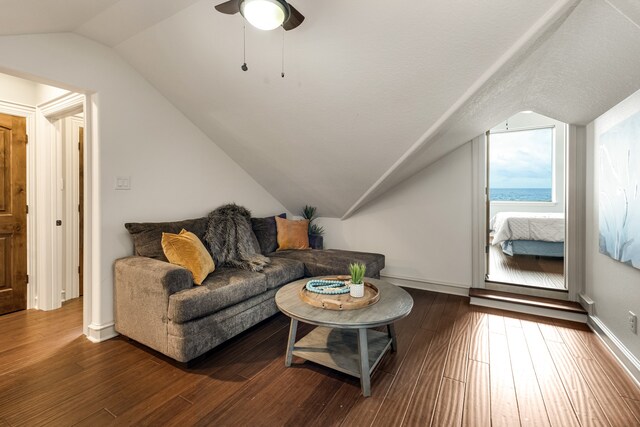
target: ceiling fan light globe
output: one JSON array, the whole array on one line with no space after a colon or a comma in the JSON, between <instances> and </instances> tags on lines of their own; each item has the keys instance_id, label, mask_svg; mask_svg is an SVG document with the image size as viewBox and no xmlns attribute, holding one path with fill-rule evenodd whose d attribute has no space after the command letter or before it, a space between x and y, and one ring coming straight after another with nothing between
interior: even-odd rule
<instances>
[{"instance_id":1,"label":"ceiling fan light globe","mask_svg":"<svg viewBox=\"0 0 640 427\"><path fill-rule=\"evenodd\" d=\"M253 26L261 30L272 30L282 25L288 17L288 10L282 3L276 0L246 0L241 3L240 9L242 16Z\"/></svg>"}]
</instances>

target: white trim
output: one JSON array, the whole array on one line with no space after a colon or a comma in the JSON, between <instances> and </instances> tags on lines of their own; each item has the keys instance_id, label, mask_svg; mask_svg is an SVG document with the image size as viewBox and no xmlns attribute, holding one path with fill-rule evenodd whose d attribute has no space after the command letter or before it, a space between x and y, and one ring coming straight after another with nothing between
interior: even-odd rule
<instances>
[{"instance_id":1,"label":"white trim","mask_svg":"<svg viewBox=\"0 0 640 427\"><path fill-rule=\"evenodd\" d=\"M535 287L523 285L516 285L498 282L486 281L485 284L485 289L501 291L523 295L548 298L567 301L569 300L568 295L568 291L564 289Z\"/></svg>"},{"instance_id":2,"label":"white trim","mask_svg":"<svg viewBox=\"0 0 640 427\"><path fill-rule=\"evenodd\" d=\"M36 140L36 108L22 104L4 101L0 101L0 113L13 115L26 118L27 126L26 132L29 139L27 146L27 204L29 207L29 213L27 216L27 273L29 276L29 282L27 286L27 309L38 308L36 263L36 255L35 251L36 243L36 204L35 200L36 190L35 144Z\"/></svg>"},{"instance_id":3,"label":"white trim","mask_svg":"<svg viewBox=\"0 0 640 427\"><path fill-rule=\"evenodd\" d=\"M472 245L472 286L478 288L485 288L485 269L486 259L485 244L486 204L486 137L484 134L477 137L472 140Z\"/></svg>"},{"instance_id":4,"label":"white trim","mask_svg":"<svg viewBox=\"0 0 640 427\"><path fill-rule=\"evenodd\" d=\"M46 279L37 287L38 297L38 309L45 310L55 309L61 307L61 296L58 277L55 268L57 254L55 233L56 197L56 138L57 131L56 126L41 114L40 110L36 108L36 122L37 142L34 146L35 160L38 172L35 176L35 207L37 207L37 219L35 223L36 244L33 250L36 262L33 267L38 277Z\"/></svg>"},{"instance_id":5,"label":"white trim","mask_svg":"<svg viewBox=\"0 0 640 427\"><path fill-rule=\"evenodd\" d=\"M486 298L470 297L470 305L475 305L522 313L537 315L545 317L561 319L566 320L583 323L587 323L587 315L564 311L521 304L511 302L491 300Z\"/></svg>"},{"instance_id":6,"label":"white trim","mask_svg":"<svg viewBox=\"0 0 640 427\"><path fill-rule=\"evenodd\" d=\"M566 169L565 174L565 218L571 219L566 222L565 243L565 284L569 292L569 299L577 302L579 294L584 292L585 251L586 205L586 128L582 126L569 125L567 131L565 158Z\"/></svg>"},{"instance_id":7,"label":"white trim","mask_svg":"<svg viewBox=\"0 0 640 427\"><path fill-rule=\"evenodd\" d=\"M85 95L80 93L68 93L66 94L42 104L38 106L41 113L50 120L52 120L75 115L83 110L82 108L84 104Z\"/></svg>"},{"instance_id":8,"label":"white trim","mask_svg":"<svg viewBox=\"0 0 640 427\"><path fill-rule=\"evenodd\" d=\"M84 240L83 263L84 281L83 328L85 335L89 336L90 332L89 325L94 323L92 319L101 317L101 292L100 241L100 226L101 222L100 209L100 168L98 147L99 143L98 95L94 93L85 97L83 109L85 118L84 175ZM112 286L111 282L104 286Z\"/></svg>"},{"instance_id":9,"label":"white trim","mask_svg":"<svg viewBox=\"0 0 640 427\"><path fill-rule=\"evenodd\" d=\"M556 126L554 123L553 125L531 126L519 127L515 128L490 130L490 134L497 134L515 132L516 132L547 129L553 129L555 134L555 130Z\"/></svg>"},{"instance_id":10,"label":"white trim","mask_svg":"<svg viewBox=\"0 0 640 427\"><path fill-rule=\"evenodd\" d=\"M467 285L443 282L424 279L391 275L381 274L381 278L383 278L387 281L395 285L405 287L455 295L468 296L469 292L469 286Z\"/></svg>"},{"instance_id":11,"label":"white trim","mask_svg":"<svg viewBox=\"0 0 640 427\"><path fill-rule=\"evenodd\" d=\"M57 227L55 223L57 219L62 219L62 195L60 189L62 174L62 142L63 118L84 111L85 95L78 93L69 93L38 106L36 110L38 124L37 128L38 142L36 154L38 166L37 185L37 204L41 207L49 207L40 211L37 224L38 229L36 247L38 277L48 277L47 286L38 287L38 308L45 310L59 309L63 300L62 283L64 279L63 256L63 228ZM70 292L65 292L66 297L71 297Z\"/></svg>"},{"instance_id":12,"label":"white trim","mask_svg":"<svg viewBox=\"0 0 640 427\"><path fill-rule=\"evenodd\" d=\"M585 310L590 316L594 315L595 311L595 302L588 296L582 293L581 292L578 296L578 301Z\"/></svg>"},{"instance_id":13,"label":"white trim","mask_svg":"<svg viewBox=\"0 0 640 427\"><path fill-rule=\"evenodd\" d=\"M633 354L615 335L597 316L589 316L587 324L602 341L605 345L631 377L635 381L636 385L640 386L640 361Z\"/></svg>"},{"instance_id":14,"label":"white trim","mask_svg":"<svg viewBox=\"0 0 640 427\"><path fill-rule=\"evenodd\" d=\"M87 331L86 335L89 340L95 343L98 343L116 337L118 334L115 329L115 324L113 322L103 325L89 324L87 327Z\"/></svg>"}]
</instances>

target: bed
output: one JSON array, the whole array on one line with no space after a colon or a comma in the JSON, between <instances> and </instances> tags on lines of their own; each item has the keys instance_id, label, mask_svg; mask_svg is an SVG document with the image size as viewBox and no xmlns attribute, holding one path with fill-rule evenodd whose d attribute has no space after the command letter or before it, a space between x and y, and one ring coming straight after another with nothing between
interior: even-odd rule
<instances>
[{"instance_id":1,"label":"bed","mask_svg":"<svg viewBox=\"0 0 640 427\"><path fill-rule=\"evenodd\" d=\"M539 213L517 212L500 212L493 217L490 222L490 228L493 234L492 245L501 245L504 253L511 256L516 255L528 255L550 257L564 257L564 250L565 222L563 213Z\"/></svg>"}]
</instances>

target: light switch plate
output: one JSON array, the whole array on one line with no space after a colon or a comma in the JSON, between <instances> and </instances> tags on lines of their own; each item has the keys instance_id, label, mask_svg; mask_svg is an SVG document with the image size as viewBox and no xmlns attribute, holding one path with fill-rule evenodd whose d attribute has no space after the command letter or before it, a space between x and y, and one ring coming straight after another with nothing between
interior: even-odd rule
<instances>
[{"instance_id":1,"label":"light switch plate","mask_svg":"<svg viewBox=\"0 0 640 427\"><path fill-rule=\"evenodd\" d=\"M115 189L118 190L130 190L131 188L131 177L129 176L117 176L116 179Z\"/></svg>"}]
</instances>

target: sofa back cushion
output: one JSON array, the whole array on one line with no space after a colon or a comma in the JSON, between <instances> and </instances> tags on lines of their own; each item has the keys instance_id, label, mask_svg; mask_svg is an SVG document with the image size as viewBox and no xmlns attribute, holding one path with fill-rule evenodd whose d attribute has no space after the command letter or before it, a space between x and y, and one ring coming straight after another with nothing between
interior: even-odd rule
<instances>
[{"instance_id":1,"label":"sofa back cushion","mask_svg":"<svg viewBox=\"0 0 640 427\"><path fill-rule=\"evenodd\" d=\"M278 245L277 238L277 229L275 216L260 218L251 218L252 228L260 246L260 250L263 255L273 252L277 249ZM283 213L277 216L281 218L286 218L286 213Z\"/></svg>"},{"instance_id":2,"label":"sofa back cushion","mask_svg":"<svg viewBox=\"0 0 640 427\"><path fill-rule=\"evenodd\" d=\"M192 219L182 221L151 223L126 223L125 226L131 235L133 240L135 255L152 258L164 261L168 261L163 251L162 244L162 233L170 233L177 234L183 229L193 233L202 241L208 225L208 217Z\"/></svg>"}]
</instances>

